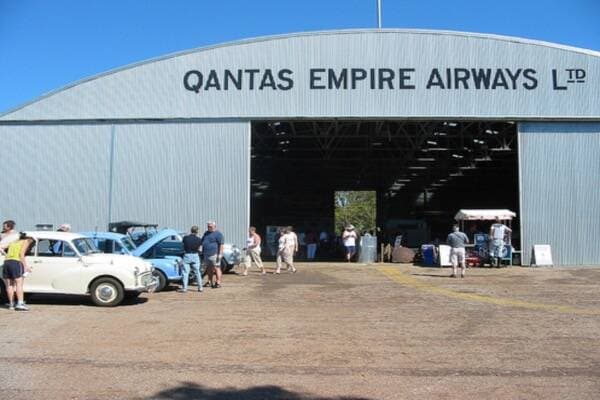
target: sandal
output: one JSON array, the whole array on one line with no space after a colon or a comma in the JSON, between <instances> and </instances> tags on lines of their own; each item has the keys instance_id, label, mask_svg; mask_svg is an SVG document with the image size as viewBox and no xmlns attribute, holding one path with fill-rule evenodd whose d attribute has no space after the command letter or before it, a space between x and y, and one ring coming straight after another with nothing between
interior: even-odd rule
<instances>
[{"instance_id":1,"label":"sandal","mask_svg":"<svg viewBox=\"0 0 600 400\"><path fill-rule=\"evenodd\" d=\"M216 284L211 287L213 288L221 288L221 285L220 284Z\"/></svg>"}]
</instances>

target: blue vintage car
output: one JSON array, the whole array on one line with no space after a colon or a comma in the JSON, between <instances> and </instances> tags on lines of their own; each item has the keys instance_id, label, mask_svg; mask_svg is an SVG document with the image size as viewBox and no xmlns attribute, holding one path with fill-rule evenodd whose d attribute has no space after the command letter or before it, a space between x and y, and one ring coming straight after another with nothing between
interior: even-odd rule
<instances>
[{"instance_id":1,"label":"blue vintage car","mask_svg":"<svg viewBox=\"0 0 600 400\"><path fill-rule=\"evenodd\" d=\"M114 253L127 254L143 258L150 262L155 267L154 274L158 280L158 284L156 291L163 290L170 282L182 281L182 267L183 263L181 257L176 256L164 255L161 250L163 242L177 241L182 239L175 230L165 229L159 231L139 246L136 246L128 235L110 232L84 232L83 235L92 238L99 249L105 253Z\"/></svg>"}]
</instances>

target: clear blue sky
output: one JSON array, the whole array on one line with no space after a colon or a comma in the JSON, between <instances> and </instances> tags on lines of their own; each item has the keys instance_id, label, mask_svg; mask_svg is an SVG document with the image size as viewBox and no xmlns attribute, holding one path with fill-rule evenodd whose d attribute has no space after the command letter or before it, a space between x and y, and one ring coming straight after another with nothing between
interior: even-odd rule
<instances>
[{"instance_id":1,"label":"clear blue sky","mask_svg":"<svg viewBox=\"0 0 600 400\"><path fill-rule=\"evenodd\" d=\"M70 83L117 67L179 51L243 38L303 31L376 27L376 0L142 0L0 0L0 113ZM439 29L498 34L541 40L600 51L600 0L383 0L383 28Z\"/></svg>"}]
</instances>

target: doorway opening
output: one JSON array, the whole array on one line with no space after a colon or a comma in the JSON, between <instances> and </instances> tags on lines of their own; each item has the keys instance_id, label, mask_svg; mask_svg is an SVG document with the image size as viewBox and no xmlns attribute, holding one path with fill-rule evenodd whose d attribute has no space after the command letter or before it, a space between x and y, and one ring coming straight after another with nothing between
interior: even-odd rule
<instances>
[{"instance_id":1,"label":"doorway opening","mask_svg":"<svg viewBox=\"0 0 600 400\"><path fill-rule=\"evenodd\" d=\"M405 231L404 245L414 247L437 240L444 241L454 221L454 216L459 209L497 208L519 211L517 125L510 121L474 121L354 120L336 119L332 120L278 120L256 121L252 122L251 159L251 223L264 233L268 226L294 226L298 234L310 229L328 233L333 239L341 233L336 221L336 208L331 200L340 192L375 192L377 234L379 242L392 243L399 230ZM473 231L484 231L487 227L474 225L468 228ZM513 223L514 233L519 232L518 219ZM512 237L516 244L520 238Z\"/></svg>"}]
</instances>

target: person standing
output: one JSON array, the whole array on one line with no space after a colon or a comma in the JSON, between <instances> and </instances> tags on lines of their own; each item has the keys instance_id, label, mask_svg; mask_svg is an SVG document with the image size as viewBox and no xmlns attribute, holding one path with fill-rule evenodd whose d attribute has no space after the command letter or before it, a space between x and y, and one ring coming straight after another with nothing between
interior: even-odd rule
<instances>
[{"instance_id":1,"label":"person standing","mask_svg":"<svg viewBox=\"0 0 600 400\"><path fill-rule=\"evenodd\" d=\"M511 233L513 231L508 227L501 223L500 219L496 216L495 222L490 228L489 238L491 242L491 262L492 266L496 265L497 267L501 267L501 261L503 257L505 244L504 238L507 233Z\"/></svg>"},{"instance_id":2,"label":"person standing","mask_svg":"<svg viewBox=\"0 0 600 400\"><path fill-rule=\"evenodd\" d=\"M10 310L27 311L30 309L24 303L23 283L25 274L33 271L28 265L26 259L26 254L30 247L34 241L31 237L27 237L25 233L21 233L18 240L13 242L9 245L3 267L3 276L7 293L8 301L8 307ZM17 299L17 304L14 303L15 294Z\"/></svg>"},{"instance_id":3,"label":"person standing","mask_svg":"<svg viewBox=\"0 0 600 400\"><path fill-rule=\"evenodd\" d=\"M347 262L350 262L352 258L356 253L356 246L358 238L358 234L357 234L353 225L351 224L346 226L344 231L342 235L342 241L344 246L346 250L346 258Z\"/></svg>"},{"instance_id":4,"label":"person standing","mask_svg":"<svg viewBox=\"0 0 600 400\"><path fill-rule=\"evenodd\" d=\"M292 230L292 226L287 226L289 227L283 228L282 234L279 239L278 244L278 252L276 260L277 270L276 268L275 274L280 274L282 265L282 263L285 263L287 267L287 270L291 270L294 274L297 270L294 266L293 260L294 254L298 249L298 242L295 234Z\"/></svg>"},{"instance_id":5,"label":"person standing","mask_svg":"<svg viewBox=\"0 0 600 400\"><path fill-rule=\"evenodd\" d=\"M204 265L206 266L206 271L208 278L207 286L209 285L213 288L220 288L221 286L222 272L220 266L223 253L224 243L224 236L216 229L216 222L212 221L207 221L207 230L203 235L201 240L202 244L201 249L202 249Z\"/></svg>"},{"instance_id":6,"label":"person standing","mask_svg":"<svg viewBox=\"0 0 600 400\"><path fill-rule=\"evenodd\" d=\"M447 237L446 243L451 247L450 254L450 258L452 265L453 271L450 277L457 277L457 269L459 263L461 267L461 278L464 278L466 270L465 255L465 246L469 241L467 236L465 233L461 232L458 225L454 225L453 230Z\"/></svg>"},{"instance_id":7,"label":"person standing","mask_svg":"<svg viewBox=\"0 0 600 400\"><path fill-rule=\"evenodd\" d=\"M10 243L19 239L19 235L15 229L16 223L12 220L5 220L2 225L2 231L0 234L0 254L5 254L6 249L9 247Z\"/></svg>"},{"instance_id":8,"label":"person standing","mask_svg":"<svg viewBox=\"0 0 600 400\"><path fill-rule=\"evenodd\" d=\"M184 267L183 271L182 288L178 291L184 293L188 290L190 272L193 268L196 278L198 293L203 291L202 281L201 266L199 254L199 250L202 244L201 240L198 236L199 227L194 225L190 230L190 234L183 237L184 255L183 259Z\"/></svg>"},{"instance_id":9,"label":"person standing","mask_svg":"<svg viewBox=\"0 0 600 400\"><path fill-rule=\"evenodd\" d=\"M309 230L306 235L305 242L306 240L307 252L307 258L309 261L313 261L315 257L317 248L317 238L316 234L313 230Z\"/></svg>"},{"instance_id":10,"label":"person standing","mask_svg":"<svg viewBox=\"0 0 600 400\"><path fill-rule=\"evenodd\" d=\"M52 250L53 254L57 255L62 254L62 249L63 241L57 241L52 245ZM70 232L71 230L71 225L67 223L63 223L65 224L61 224L57 230L57 232Z\"/></svg>"},{"instance_id":11,"label":"person standing","mask_svg":"<svg viewBox=\"0 0 600 400\"><path fill-rule=\"evenodd\" d=\"M247 277L248 271L253 261L259 269L260 268L263 275L267 273L266 272L260 255L261 251L261 237L256 233L256 229L254 226L250 226L246 246L246 256L244 262L244 270L243 275Z\"/></svg>"}]
</instances>

